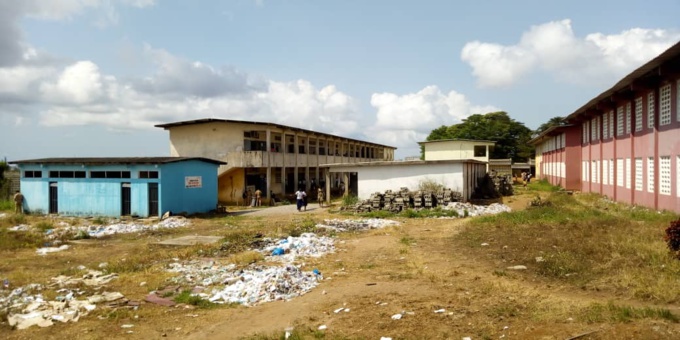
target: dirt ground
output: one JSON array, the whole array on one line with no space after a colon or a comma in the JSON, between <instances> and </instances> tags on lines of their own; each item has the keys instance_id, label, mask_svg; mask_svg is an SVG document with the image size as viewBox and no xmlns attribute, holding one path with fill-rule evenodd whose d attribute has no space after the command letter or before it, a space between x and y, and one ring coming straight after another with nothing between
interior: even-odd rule
<instances>
[{"instance_id":1,"label":"dirt ground","mask_svg":"<svg viewBox=\"0 0 680 340\"><path fill-rule=\"evenodd\" d=\"M294 329L315 338L379 339L386 336L395 339L534 339L661 339L680 338L680 326L664 320L640 319L628 323L590 322L570 314L576 307L596 303L622 302L618 297L581 290L546 281L525 271L500 276L494 274L496 270L512 264L498 264L486 258L472 257L467 250L454 247L452 239L467 223L465 219L398 219L402 224L396 227L340 235L336 244L337 251L321 258L308 260L305 269L318 268L325 278L312 292L288 301L278 301L250 307L237 306L212 309L198 309L185 306L167 307L143 303L137 311L126 311L104 319L92 315L84 317L77 323L61 324L42 329L35 327L23 331L11 330L5 325L0 328L0 336L9 339L99 339L106 338L155 339L159 338L204 339L283 338L286 329ZM139 240L94 242L87 246L75 246L69 252L50 254L54 265L71 266L73 261L87 257L125 256L130 249L126 243L152 242L153 237ZM333 214L310 203L309 213L296 212L293 206L270 208L252 213L236 212L244 219L256 220L266 227L292 223L303 218L349 218ZM524 209L531 197L519 195L505 201L514 209ZM27 265L23 257L36 258L30 251L21 251L2 261L15 261L16 265ZM220 235L219 228L203 227L185 234ZM142 300L148 288L124 293L129 299ZM558 317L545 318L541 313L545 310ZM129 282L142 279L133 276L120 279ZM398 321L391 317L396 314L404 315ZM124 324L134 324L132 328L120 328ZM663 306L679 313L675 306ZM349 310L335 313L341 307ZM327 330L316 330L324 324Z\"/></svg>"}]
</instances>

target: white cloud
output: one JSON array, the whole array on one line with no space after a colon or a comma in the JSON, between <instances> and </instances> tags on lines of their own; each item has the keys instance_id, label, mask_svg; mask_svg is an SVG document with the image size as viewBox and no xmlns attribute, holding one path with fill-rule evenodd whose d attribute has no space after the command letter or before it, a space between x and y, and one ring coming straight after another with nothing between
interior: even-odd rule
<instances>
[{"instance_id":1,"label":"white cloud","mask_svg":"<svg viewBox=\"0 0 680 340\"><path fill-rule=\"evenodd\" d=\"M616 80L662 52L680 39L680 32L657 29L632 28L617 34L608 35L601 33L592 33L583 38L575 37L570 20L566 19L533 26L524 33L517 44L508 46L499 44L474 41L467 43L461 51L461 59L469 64L481 87L499 87L512 85L534 70L540 69L551 74L558 80L576 83L589 83L606 84Z\"/></svg>"},{"instance_id":2,"label":"white cloud","mask_svg":"<svg viewBox=\"0 0 680 340\"><path fill-rule=\"evenodd\" d=\"M455 125L468 116L475 113L485 113L500 110L492 106L480 106L472 105L468 99L462 94L452 91L444 93L436 86L428 86L415 93L400 95L389 93L377 93L372 95L371 105L377 109L376 124L367 132L378 142L399 147L412 147L418 142L424 140L432 130L443 125Z\"/></svg>"},{"instance_id":3,"label":"white cloud","mask_svg":"<svg viewBox=\"0 0 680 340\"><path fill-rule=\"evenodd\" d=\"M55 83L46 82L41 85L41 91L45 99L49 102L56 103L79 104L86 104L96 101L102 94L102 78L97 65L90 61L80 61L65 68Z\"/></svg>"}]
</instances>

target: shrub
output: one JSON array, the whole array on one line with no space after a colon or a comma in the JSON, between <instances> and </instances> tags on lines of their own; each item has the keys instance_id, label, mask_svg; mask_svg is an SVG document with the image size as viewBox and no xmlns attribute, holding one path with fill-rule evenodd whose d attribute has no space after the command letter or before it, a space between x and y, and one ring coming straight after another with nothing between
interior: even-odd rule
<instances>
[{"instance_id":1,"label":"shrub","mask_svg":"<svg viewBox=\"0 0 680 340\"><path fill-rule=\"evenodd\" d=\"M357 196L353 195L345 195L342 200L342 204L344 207L348 207L356 205L359 201Z\"/></svg>"},{"instance_id":2,"label":"shrub","mask_svg":"<svg viewBox=\"0 0 680 340\"><path fill-rule=\"evenodd\" d=\"M673 253L674 257L680 259L680 219L671 222L669 226L665 231L666 234L664 238L670 251Z\"/></svg>"},{"instance_id":3,"label":"shrub","mask_svg":"<svg viewBox=\"0 0 680 340\"><path fill-rule=\"evenodd\" d=\"M418 186L418 190L423 191L436 192L440 191L444 189L444 185L441 184L431 179L424 179L419 182Z\"/></svg>"}]
</instances>

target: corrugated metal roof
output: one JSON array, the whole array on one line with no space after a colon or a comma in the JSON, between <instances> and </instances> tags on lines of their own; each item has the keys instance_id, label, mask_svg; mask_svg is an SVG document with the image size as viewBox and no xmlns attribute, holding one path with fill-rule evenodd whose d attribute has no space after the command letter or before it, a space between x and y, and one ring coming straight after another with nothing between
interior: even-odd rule
<instances>
[{"instance_id":1,"label":"corrugated metal roof","mask_svg":"<svg viewBox=\"0 0 680 340\"><path fill-rule=\"evenodd\" d=\"M428 141L418 142L418 144L426 144L430 143L447 142L453 142L457 141L468 142L473 142L496 145L495 144L497 143L494 141L488 140L484 140L464 139L446 139L442 140L436 140Z\"/></svg>"},{"instance_id":2,"label":"corrugated metal roof","mask_svg":"<svg viewBox=\"0 0 680 340\"><path fill-rule=\"evenodd\" d=\"M591 108L604 99L610 97L614 94L628 88L635 80L647 77L659 75L659 70L657 69L663 65L673 65L673 67L680 68L678 56L680 56L680 41L661 54L623 78L613 86L588 102L565 118L568 120L572 120L585 113L587 109Z\"/></svg>"},{"instance_id":3,"label":"corrugated metal roof","mask_svg":"<svg viewBox=\"0 0 680 340\"><path fill-rule=\"evenodd\" d=\"M206 118L200 119L154 125L157 127L167 129L180 126L213 123L232 123L249 124L271 126L277 128L304 132L310 134L314 134L338 138L385 147L387 148L396 149L396 147L350 138L330 134L321 132L298 128L275 123L252 121L246 121L226 119L210 118Z\"/></svg>"},{"instance_id":4,"label":"corrugated metal roof","mask_svg":"<svg viewBox=\"0 0 680 340\"><path fill-rule=\"evenodd\" d=\"M365 167L384 166L417 165L449 164L466 163L488 164L485 162L472 159L463 159L461 160L438 160L426 161L422 160L406 161L385 161L371 162L349 163L340 163L322 164L318 166L320 167L336 168L341 167Z\"/></svg>"},{"instance_id":5,"label":"corrugated metal roof","mask_svg":"<svg viewBox=\"0 0 680 340\"><path fill-rule=\"evenodd\" d=\"M9 164L71 164L94 165L136 164L162 164L194 160L197 160L211 163L221 165L227 164L228 163L216 160L202 157L77 157L75 158L45 158L24 160L10 161Z\"/></svg>"}]
</instances>

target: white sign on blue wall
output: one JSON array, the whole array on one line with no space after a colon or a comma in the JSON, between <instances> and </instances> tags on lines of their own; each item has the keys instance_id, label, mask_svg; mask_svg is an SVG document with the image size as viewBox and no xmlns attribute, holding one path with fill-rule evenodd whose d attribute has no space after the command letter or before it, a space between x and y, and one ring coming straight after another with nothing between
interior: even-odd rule
<instances>
[{"instance_id":1,"label":"white sign on blue wall","mask_svg":"<svg viewBox=\"0 0 680 340\"><path fill-rule=\"evenodd\" d=\"M200 176L185 176L185 188L201 188L202 186L202 177Z\"/></svg>"}]
</instances>

